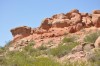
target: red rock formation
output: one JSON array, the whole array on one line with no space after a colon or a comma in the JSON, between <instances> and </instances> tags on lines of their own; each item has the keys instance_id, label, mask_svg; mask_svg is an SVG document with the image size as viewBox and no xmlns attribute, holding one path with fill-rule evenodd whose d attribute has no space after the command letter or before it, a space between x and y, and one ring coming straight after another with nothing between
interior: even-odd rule
<instances>
[{"instance_id":1,"label":"red rock formation","mask_svg":"<svg viewBox=\"0 0 100 66\"><path fill-rule=\"evenodd\" d=\"M26 40L30 40L28 39L32 40L31 39L38 43L42 43L45 39L50 39L48 38L57 40L58 36L60 40L61 37L59 36L62 36L68 33L74 33L79 31L84 28L88 28L92 26L99 27L100 27L100 10L94 10L92 14L84 13L80 13L79 10L75 9L73 10L72 10L69 12L65 14L63 13L54 15L50 18L47 18L43 20L39 28L33 29L29 27L24 26L15 28L11 30L12 34L14 38L14 41L16 41L20 39L23 39L25 37L29 37L24 39ZM58 41L57 41L58 43L60 42ZM46 40L48 41L50 40Z\"/></svg>"},{"instance_id":2,"label":"red rock formation","mask_svg":"<svg viewBox=\"0 0 100 66\"><path fill-rule=\"evenodd\" d=\"M100 27L100 14L92 14L92 21L95 27Z\"/></svg>"},{"instance_id":3,"label":"red rock formation","mask_svg":"<svg viewBox=\"0 0 100 66\"><path fill-rule=\"evenodd\" d=\"M93 10L93 14L100 14L100 10Z\"/></svg>"},{"instance_id":4,"label":"red rock formation","mask_svg":"<svg viewBox=\"0 0 100 66\"><path fill-rule=\"evenodd\" d=\"M52 23L51 25L51 23L52 19L50 18L46 18L41 24L40 28L47 30L50 28L51 28Z\"/></svg>"},{"instance_id":5,"label":"red rock formation","mask_svg":"<svg viewBox=\"0 0 100 66\"><path fill-rule=\"evenodd\" d=\"M22 27L16 27L18 28L11 29L11 32L14 38L14 40L16 40L21 39L30 35L33 34L34 30L33 31L31 27L24 26L20 26Z\"/></svg>"}]
</instances>

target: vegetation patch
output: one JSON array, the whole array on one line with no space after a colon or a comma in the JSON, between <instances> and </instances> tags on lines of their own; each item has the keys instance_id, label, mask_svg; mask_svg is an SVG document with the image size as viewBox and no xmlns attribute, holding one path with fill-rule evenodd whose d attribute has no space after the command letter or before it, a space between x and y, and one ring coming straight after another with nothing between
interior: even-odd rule
<instances>
[{"instance_id":1,"label":"vegetation patch","mask_svg":"<svg viewBox=\"0 0 100 66\"><path fill-rule=\"evenodd\" d=\"M71 53L72 48L73 48L77 45L79 44L76 42L74 42L66 45L60 44L58 47L50 49L48 52L52 55L54 56L61 57L69 53L70 51Z\"/></svg>"},{"instance_id":2,"label":"vegetation patch","mask_svg":"<svg viewBox=\"0 0 100 66\"><path fill-rule=\"evenodd\" d=\"M74 42L75 41L75 37L64 37L62 41L62 43Z\"/></svg>"},{"instance_id":3,"label":"vegetation patch","mask_svg":"<svg viewBox=\"0 0 100 66\"><path fill-rule=\"evenodd\" d=\"M33 64L35 66L62 66L60 63L55 60L52 59L47 57L39 57L38 59L37 57Z\"/></svg>"},{"instance_id":4,"label":"vegetation patch","mask_svg":"<svg viewBox=\"0 0 100 66\"><path fill-rule=\"evenodd\" d=\"M86 35L86 38L85 36L84 41L90 43L94 43L96 40L100 35L100 31L92 33L88 35Z\"/></svg>"}]
</instances>

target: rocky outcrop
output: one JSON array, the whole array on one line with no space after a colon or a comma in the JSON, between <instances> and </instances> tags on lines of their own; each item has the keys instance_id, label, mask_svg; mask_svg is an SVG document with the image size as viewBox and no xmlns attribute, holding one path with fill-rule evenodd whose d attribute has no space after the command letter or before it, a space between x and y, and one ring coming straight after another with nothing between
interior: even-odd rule
<instances>
[{"instance_id":1,"label":"rocky outcrop","mask_svg":"<svg viewBox=\"0 0 100 66\"><path fill-rule=\"evenodd\" d=\"M41 44L44 40L45 39L52 38L56 39L54 38L60 37L66 34L70 33L74 33L79 31L84 28L88 28L93 26L97 28L99 28L100 26L100 10L94 10L92 14L86 13L80 13L79 10L75 9L72 10L65 14L63 13L54 15L50 18L46 18L42 21L41 25L37 28L32 28L25 26L15 28L11 30L11 32L14 38L13 40L16 41L20 39L23 39L25 37L29 37L25 40L30 40L28 39L32 40L30 39L34 40L39 43L41 42Z\"/></svg>"},{"instance_id":2,"label":"rocky outcrop","mask_svg":"<svg viewBox=\"0 0 100 66\"><path fill-rule=\"evenodd\" d=\"M100 14L100 10L93 10L93 14Z\"/></svg>"},{"instance_id":3,"label":"rocky outcrop","mask_svg":"<svg viewBox=\"0 0 100 66\"><path fill-rule=\"evenodd\" d=\"M100 14L92 14L92 21L95 27L100 27Z\"/></svg>"},{"instance_id":4,"label":"rocky outcrop","mask_svg":"<svg viewBox=\"0 0 100 66\"><path fill-rule=\"evenodd\" d=\"M21 39L30 35L34 33L34 29L33 31L31 27L24 26L20 26L22 27L16 27L18 28L11 29L11 32L14 38L14 40L16 40Z\"/></svg>"},{"instance_id":5,"label":"rocky outcrop","mask_svg":"<svg viewBox=\"0 0 100 66\"><path fill-rule=\"evenodd\" d=\"M47 30L50 28L51 28L52 23L51 25L52 19L50 18L46 18L46 20L45 18L41 24L40 28Z\"/></svg>"}]
</instances>

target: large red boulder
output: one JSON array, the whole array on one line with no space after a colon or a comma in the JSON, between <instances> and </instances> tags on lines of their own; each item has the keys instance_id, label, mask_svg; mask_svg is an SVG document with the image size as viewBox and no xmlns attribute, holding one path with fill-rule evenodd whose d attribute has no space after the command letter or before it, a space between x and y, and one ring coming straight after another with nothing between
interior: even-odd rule
<instances>
[{"instance_id":1,"label":"large red boulder","mask_svg":"<svg viewBox=\"0 0 100 66\"><path fill-rule=\"evenodd\" d=\"M82 22L81 14L76 13L72 13L71 16L71 20L69 21L73 24L71 25L74 25L78 23Z\"/></svg>"},{"instance_id":2,"label":"large red boulder","mask_svg":"<svg viewBox=\"0 0 100 66\"><path fill-rule=\"evenodd\" d=\"M57 19L52 22L52 27L61 28L67 27L71 24L70 23L69 19Z\"/></svg>"},{"instance_id":3,"label":"large red boulder","mask_svg":"<svg viewBox=\"0 0 100 66\"><path fill-rule=\"evenodd\" d=\"M16 27L18 28L11 29L11 32L14 38L14 40L20 39L30 35L35 31L31 29L33 28L31 28L26 26L22 26L20 27Z\"/></svg>"},{"instance_id":4,"label":"large red boulder","mask_svg":"<svg viewBox=\"0 0 100 66\"><path fill-rule=\"evenodd\" d=\"M92 22L92 18L89 16L84 16L86 17L82 17L82 23L86 24L85 25L85 27L89 27L93 26Z\"/></svg>"},{"instance_id":5,"label":"large red boulder","mask_svg":"<svg viewBox=\"0 0 100 66\"><path fill-rule=\"evenodd\" d=\"M52 24L52 18L47 18L45 19L44 19L40 26L40 28L47 30L50 28L51 28Z\"/></svg>"},{"instance_id":6,"label":"large red boulder","mask_svg":"<svg viewBox=\"0 0 100 66\"><path fill-rule=\"evenodd\" d=\"M92 14L92 21L95 27L100 27L100 14Z\"/></svg>"},{"instance_id":7,"label":"large red boulder","mask_svg":"<svg viewBox=\"0 0 100 66\"><path fill-rule=\"evenodd\" d=\"M83 24L82 23L78 23L75 27L75 32L81 30L83 28Z\"/></svg>"}]
</instances>

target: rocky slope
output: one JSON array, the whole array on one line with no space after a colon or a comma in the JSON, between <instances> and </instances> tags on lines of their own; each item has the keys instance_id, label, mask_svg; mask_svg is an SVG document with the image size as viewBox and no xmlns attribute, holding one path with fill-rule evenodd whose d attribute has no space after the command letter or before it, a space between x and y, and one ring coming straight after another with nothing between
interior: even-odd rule
<instances>
[{"instance_id":1,"label":"rocky slope","mask_svg":"<svg viewBox=\"0 0 100 66\"><path fill-rule=\"evenodd\" d=\"M35 47L37 47L41 45L41 44L45 44L50 41L52 41L53 45L54 43L55 45L60 43L60 42L63 38L63 36L71 33L80 34L80 36L83 36L84 33L81 31L80 30L84 29L88 30L86 31L88 34L89 30L88 28L92 29L90 28L94 27L93 30L94 30L100 27L100 10L94 10L91 14L87 13L80 13L79 10L75 9L74 9L69 12L65 14L63 13L54 15L50 18L47 18L42 21L41 25L37 28L33 28L25 26L18 27L13 29L11 29L11 32L14 38L13 37L12 43L13 41L13 45L16 49L16 45L20 44L18 45L21 46L25 46L25 45L26 40L27 42L33 40L35 41L36 45ZM23 41L24 41L24 43L20 43Z\"/></svg>"},{"instance_id":2,"label":"rocky slope","mask_svg":"<svg viewBox=\"0 0 100 66\"><path fill-rule=\"evenodd\" d=\"M12 55L10 58L13 56L16 56L16 52L19 53L28 55L31 58L37 59L39 57L46 57L51 58L56 60L62 64L67 62L69 64L70 60L71 62L76 61L85 61L85 64L86 64L90 62L92 60L93 63L98 61L99 63L100 61L100 10L94 10L91 14L87 13L80 13L79 10L75 9L65 14L63 13L54 15L50 18L48 18L44 19L40 26L37 28L33 28L25 26L18 27L10 30L13 36L13 40L10 42L8 48L7 46L7 50L5 46L6 51L4 53L0 52L2 53L1 56L3 56L9 61L10 59L8 59L9 55ZM16 60L16 58L15 57L11 59L13 59ZM11 52L14 51L14 53ZM20 54L18 55L19 57L20 55ZM23 57L22 55L20 56L22 57ZM89 66L91 66L90 63ZM12 61L11 64L13 63ZM33 60L32 62L34 62ZM37 62L36 64L38 64ZM69 66L68 64L67 66ZM71 66L73 66L72 64ZM10 53L12 54L9 54Z\"/></svg>"}]
</instances>

